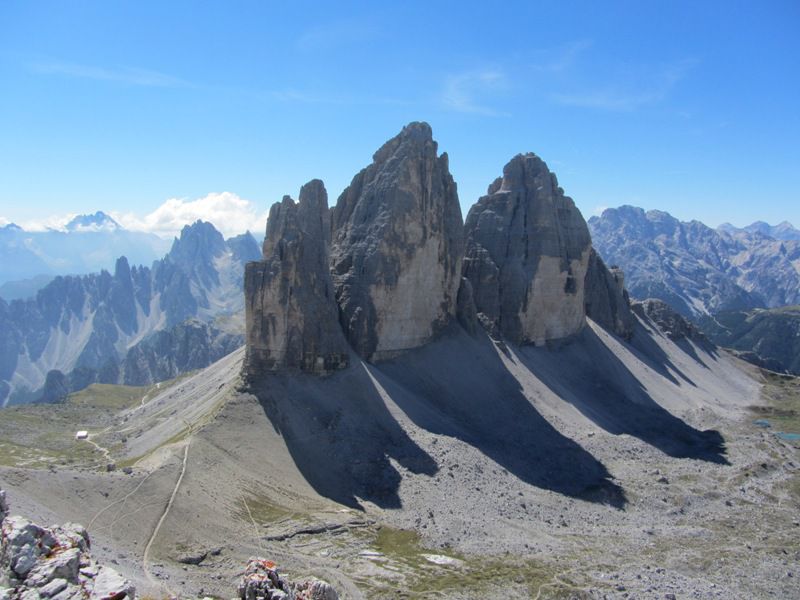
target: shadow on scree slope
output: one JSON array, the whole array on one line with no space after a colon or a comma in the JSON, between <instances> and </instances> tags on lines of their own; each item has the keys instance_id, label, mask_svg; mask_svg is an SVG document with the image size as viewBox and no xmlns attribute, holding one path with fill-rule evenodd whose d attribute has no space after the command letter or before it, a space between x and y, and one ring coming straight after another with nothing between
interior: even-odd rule
<instances>
[{"instance_id":1,"label":"shadow on scree slope","mask_svg":"<svg viewBox=\"0 0 800 600\"><path fill-rule=\"evenodd\" d=\"M620 508L627 504L623 489L612 481L608 470L580 445L559 433L534 407L524 395L519 382L505 367L494 344L484 335L477 339L469 336L459 327L455 327L434 343L378 365L369 365L354 358L350 368L325 379L299 375L267 375L255 392L273 426L282 435L295 462L307 481L322 495L352 507L359 507L358 497L385 508L399 508L402 504L398 493L401 476L389 462L390 457L414 473L434 476L439 468L435 461L408 436L392 412L398 410L418 427L432 433L453 437L470 445L521 480L543 489Z\"/></svg>"},{"instance_id":2,"label":"shadow on scree slope","mask_svg":"<svg viewBox=\"0 0 800 600\"><path fill-rule=\"evenodd\" d=\"M526 368L561 398L573 404L579 411L596 424L612 434L627 434L638 438L672 457L698 459L721 464L729 464L726 458L724 438L717 430L702 431L695 429L663 408L652 398L639 380L590 327L586 327L576 340L557 350L549 350L542 348L524 347L518 350L518 358ZM637 324L633 345L626 345L629 351L674 384L678 381L668 373L666 365L672 366L663 350L650 337L641 324ZM680 375L691 387L696 385L680 371ZM699 362L699 358L693 349L688 355ZM569 364L568 374L564 372L563 364Z\"/></svg>"}]
</instances>

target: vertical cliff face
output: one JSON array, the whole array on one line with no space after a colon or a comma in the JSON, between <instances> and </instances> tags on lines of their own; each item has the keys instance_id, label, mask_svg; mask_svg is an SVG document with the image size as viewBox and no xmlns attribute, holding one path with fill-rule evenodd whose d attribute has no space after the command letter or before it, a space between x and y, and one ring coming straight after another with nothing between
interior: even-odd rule
<instances>
[{"instance_id":1,"label":"vertical cliff face","mask_svg":"<svg viewBox=\"0 0 800 600\"><path fill-rule=\"evenodd\" d=\"M327 205L327 194L321 181L314 180L301 187L298 204L287 196L269 210L263 260L247 264L245 277L246 331L247 349L245 375L254 376L265 371L280 369L294 369L323 375L348 364L348 347L339 325L337 308L328 265L329 213Z\"/></svg>"},{"instance_id":2,"label":"vertical cliff face","mask_svg":"<svg viewBox=\"0 0 800 600\"><path fill-rule=\"evenodd\" d=\"M372 164L357 174L329 212L323 183L315 180L303 187L298 204L287 197L271 208L261 262L248 264L245 281L247 316L247 376L284 368L324 374L345 366L351 349L367 361L379 361L427 344L449 323L457 320L471 335L482 325L493 336L517 344L540 343L568 338L583 329L587 315L622 337L631 336L633 323L621 273L607 268L593 251L586 222L543 161L533 154L517 155L505 166L503 174L471 210L464 226L446 154L439 155L428 124L412 122L374 154Z\"/></svg>"},{"instance_id":3,"label":"vertical cliff face","mask_svg":"<svg viewBox=\"0 0 800 600\"><path fill-rule=\"evenodd\" d=\"M608 268L594 249L592 249L585 281L585 300L587 316L606 329L627 340L633 335L634 317L630 307L630 301L624 286L624 274L619 268L615 267Z\"/></svg>"},{"instance_id":4,"label":"vertical cliff face","mask_svg":"<svg viewBox=\"0 0 800 600\"><path fill-rule=\"evenodd\" d=\"M565 196L556 179L541 159L530 153L514 157L504 168L503 177L492 184L487 192L470 211L466 221L466 251L464 259L464 275L472 284L477 311L482 314L482 321L493 325L509 340L515 343L536 343L565 338L578 332L585 325L584 287L591 246L591 241L586 223L570 198Z\"/></svg>"},{"instance_id":5,"label":"vertical cliff face","mask_svg":"<svg viewBox=\"0 0 800 600\"><path fill-rule=\"evenodd\" d=\"M455 184L449 171L447 154L437 155L437 144L433 141L430 126L425 123L411 123L375 153L372 164L357 174L339 198L332 214L331 268L343 331L356 352L367 360L379 360L425 344L455 316L461 271L463 223Z\"/></svg>"}]
</instances>

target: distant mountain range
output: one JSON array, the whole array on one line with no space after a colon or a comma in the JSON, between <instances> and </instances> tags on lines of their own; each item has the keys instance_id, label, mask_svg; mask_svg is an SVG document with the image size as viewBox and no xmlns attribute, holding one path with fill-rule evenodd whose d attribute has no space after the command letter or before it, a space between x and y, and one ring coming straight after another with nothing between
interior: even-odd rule
<instances>
[{"instance_id":1,"label":"distant mountain range","mask_svg":"<svg viewBox=\"0 0 800 600\"><path fill-rule=\"evenodd\" d=\"M230 351L241 343L241 335L235 340L223 337L231 332L207 325L226 317L236 323L243 308L242 284L244 264L261 256L257 242L249 233L226 240L211 224L200 221L185 227L164 258L153 262L151 267L131 265L125 255L117 259L113 274L107 271L81 276L57 276L33 297L9 302L0 299L0 404L34 400L47 379L50 371L58 371L78 389L95 381L108 382L147 383L161 376L178 374L180 365L206 366L192 359L206 351L180 341L190 338L208 340L209 355L219 357L213 348ZM109 228L108 221L96 215L75 224L79 228ZM188 319L199 319L200 325L181 326ZM157 338L150 337L157 332L164 332ZM175 356L183 349L185 356Z\"/></svg>"},{"instance_id":2,"label":"distant mountain range","mask_svg":"<svg viewBox=\"0 0 800 600\"><path fill-rule=\"evenodd\" d=\"M90 215L79 215L64 226L63 230L26 231L13 223L0 228L0 284L32 279L38 276L49 275L86 274L110 268L117 257L126 256L131 264L148 264L161 257L168 251L171 242L153 234L126 230L103 211Z\"/></svg>"},{"instance_id":3,"label":"distant mountain range","mask_svg":"<svg viewBox=\"0 0 800 600\"><path fill-rule=\"evenodd\" d=\"M682 222L662 211L624 206L605 210L601 217L593 217L588 221L594 245L607 264L620 266L625 274L626 287L633 298L659 298L686 316L694 318L723 311L778 307L800 303L800 232L787 222L774 227L760 221L741 229L726 224L715 230L698 221Z\"/></svg>"},{"instance_id":4,"label":"distant mountain range","mask_svg":"<svg viewBox=\"0 0 800 600\"><path fill-rule=\"evenodd\" d=\"M743 228L725 224L714 230L698 221L682 222L664 212L623 206L604 211L602 215L588 220L594 245L607 262L623 269L627 288L634 299L658 298L693 320L713 343L733 350L745 359L767 369L800 375L800 306L800 250L800 231L787 222L774 226L760 221Z\"/></svg>"},{"instance_id":5,"label":"distant mountain range","mask_svg":"<svg viewBox=\"0 0 800 600\"><path fill-rule=\"evenodd\" d=\"M782 241L796 240L800 240L800 230L796 229L791 223L784 221L776 226L769 225L768 223L761 221L757 221L743 228L738 228L728 223L718 226L719 230L730 234L745 233L756 234Z\"/></svg>"}]
</instances>

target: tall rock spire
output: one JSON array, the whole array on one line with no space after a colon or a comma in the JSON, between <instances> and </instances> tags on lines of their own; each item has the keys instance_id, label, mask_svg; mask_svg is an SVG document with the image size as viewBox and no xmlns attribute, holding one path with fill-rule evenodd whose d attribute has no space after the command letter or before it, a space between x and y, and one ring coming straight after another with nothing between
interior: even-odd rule
<instances>
[{"instance_id":1,"label":"tall rock spire","mask_svg":"<svg viewBox=\"0 0 800 600\"><path fill-rule=\"evenodd\" d=\"M469 212L466 222L466 251L464 261L464 275L472 284L476 308L483 320L495 327L511 342L540 344L547 341L565 338L577 333L585 324L584 288L591 247L591 241L586 223L571 199L565 196L554 175L542 160L532 153L516 155L504 168L503 177L496 180Z\"/></svg>"},{"instance_id":2,"label":"tall rock spire","mask_svg":"<svg viewBox=\"0 0 800 600\"><path fill-rule=\"evenodd\" d=\"M427 123L411 123L374 153L372 164L359 172L339 198L332 214L331 267L342 327L353 348L366 360L379 360L425 344L455 316L461 267L463 224L455 183L449 171L447 154L437 155L437 144Z\"/></svg>"},{"instance_id":3,"label":"tall rock spire","mask_svg":"<svg viewBox=\"0 0 800 600\"><path fill-rule=\"evenodd\" d=\"M246 333L247 349L244 374L252 378L265 371L285 369L324 374L347 366L349 349L338 322L338 313L328 267L329 215L326 190L320 180L312 180L301 188L298 204L288 196L271 207L261 261L248 263L245 274Z\"/></svg>"}]
</instances>

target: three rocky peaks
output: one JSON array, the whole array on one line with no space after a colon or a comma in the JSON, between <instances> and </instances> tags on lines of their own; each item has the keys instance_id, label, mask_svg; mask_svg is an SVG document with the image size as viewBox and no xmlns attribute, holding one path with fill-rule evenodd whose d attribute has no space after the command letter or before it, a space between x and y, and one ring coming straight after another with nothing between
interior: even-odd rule
<instances>
[{"instance_id":1,"label":"three rocky peaks","mask_svg":"<svg viewBox=\"0 0 800 600\"><path fill-rule=\"evenodd\" d=\"M245 376L252 378L267 371L292 369L323 375L347 366L353 353L368 361L380 361L426 344L456 320L473 334L481 324L493 336L517 344L541 344L574 336L585 326L587 316L623 337L631 336L633 320L621 272L607 269L593 249L585 220L542 160L532 153L516 155L462 221L456 185L449 170L447 153L439 154L428 123L411 123L374 153L372 164L358 173L330 210L323 182L314 179L301 188L298 203L287 196L271 207L261 261L248 263L245 275L246 337Z\"/></svg>"}]
</instances>

